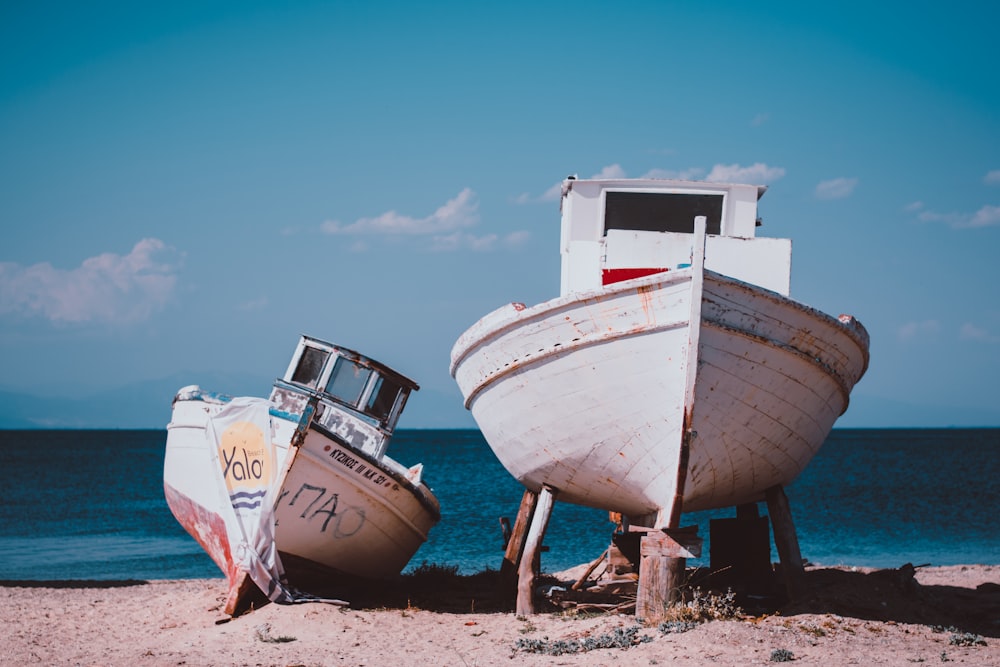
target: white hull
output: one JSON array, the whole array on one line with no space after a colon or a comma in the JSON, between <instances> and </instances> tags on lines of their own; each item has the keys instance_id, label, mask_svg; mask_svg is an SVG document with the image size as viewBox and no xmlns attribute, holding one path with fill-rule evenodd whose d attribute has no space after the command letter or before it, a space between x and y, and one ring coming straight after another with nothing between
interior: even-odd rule
<instances>
[{"instance_id":1,"label":"white hull","mask_svg":"<svg viewBox=\"0 0 1000 667\"><path fill-rule=\"evenodd\" d=\"M489 314L463 334L453 348L451 370L485 438L505 468L526 487L537 492L544 484L556 489L558 500L621 512L637 520L675 513L736 505L762 499L767 488L794 480L820 447L838 416L847 408L849 392L868 366L868 335L853 318L833 318L766 289L707 271L684 268L561 297L530 308L512 304Z\"/></svg>"},{"instance_id":2,"label":"white hull","mask_svg":"<svg viewBox=\"0 0 1000 667\"><path fill-rule=\"evenodd\" d=\"M301 446L294 450L294 460L287 466L274 507L276 520L275 539L280 552L349 575L375 578L398 574L424 542L440 516L437 501L425 486L416 486L404 477L403 470L394 470L342 445L337 444L320 429L310 428Z\"/></svg>"}]
</instances>

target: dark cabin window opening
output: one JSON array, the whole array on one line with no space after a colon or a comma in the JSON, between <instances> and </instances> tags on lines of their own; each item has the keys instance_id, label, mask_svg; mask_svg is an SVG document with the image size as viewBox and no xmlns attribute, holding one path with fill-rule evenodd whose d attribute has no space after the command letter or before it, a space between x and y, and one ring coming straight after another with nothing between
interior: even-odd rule
<instances>
[{"instance_id":1,"label":"dark cabin window opening","mask_svg":"<svg viewBox=\"0 0 1000 667\"><path fill-rule=\"evenodd\" d=\"M338 357L326 388L327 393L352 406L357 406L372 371L346 358Z\"/></svg>"},{"instance_id":2,"label":"dark cabin window opening","mask_svg":"<svg viewBox=\"0 0 1000 667\"><path fill-rule=\"evenodd\" d=\"M315 347L305 347L294 372L291 378L292 382L308 386L315 388L325 363L328 356L328 352Z\"/></svg>"},{"instance_id":3,"label":"dark cabin window opening","mask_svg":"<svg viewBox=\"0 0 1000 667\"><path fill-rule=\"evenodd\" d=\"M400 391L399 385L383 376L379 376L374 389L371 394L365 412L382 421L386 420L390 415Z\"/></svg>"},{"instance_id":4,"label":"dark cabin window opening","mask_svg":"<svg viewBox=\"0 0 1000 667\"><path fill-rule=\"evenodd\" d=\"M695 216L706 216L706 234L720 235L724 195L659 193L606 191L604 233L612 229L623 230L687 233L693 233Z\"/></svg>"}]
</instances>

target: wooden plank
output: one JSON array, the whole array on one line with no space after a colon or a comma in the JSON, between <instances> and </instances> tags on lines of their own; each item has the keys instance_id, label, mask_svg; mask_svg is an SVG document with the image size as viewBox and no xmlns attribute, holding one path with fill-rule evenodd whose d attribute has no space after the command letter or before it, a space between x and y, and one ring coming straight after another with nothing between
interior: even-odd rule
<instances>
[{"instance_id":1,"label":"wooden plank","mask_svg":"<svg viewBox=\"0 0 1000 667\"><path fill-rule=\"evenodd\" d=\"M654 536L643 536L642 552L635 615L638 620L645 622L656 622L664 616L667 608L680 599L680 588L683 584L686 563L686 559L669 557L657 551L658 542Z\"/></svg>"},{"instance_id":2,"label":"wooden plank","mask_svg":"<svg viewBox=\"0 0 1000 667\"><path fill-rule=\"evenodd\" d=\"M533 595L536 575L536 556L540 549L551 513L556 491L548 486L543 486L538 496L537 501L518 568L518 578L516 608L516 613L520 616L533 615L535 611Z\"/></svg>"},{"instance_id":3,"label":"wooden plank","mask_svg":"<svg viewBox=\"0 0 1000 667\"><path fill-rule=\"evenodd\" d=\"M525 489L512 532L506 546L504 557L500 569L500 578L503 585L513 587L523 551L528 529L535 510L538 494L529 490Z\"/></svg>"},{"instance_id":4,"label":"wooden plank","mask_svg":"<svg viewBox=\"0 0 1000 667\"><path fill-rule=\"evenodd\" d=\"M609 556L609 547L596 559L592 562L584 574L572 585L571 590L579 590L582 586L601 563L605 562L607 556Z\"/></svg>"},{"instance_id":5,"label":"wooden plank","mask_svg":"<svg viewBox=\"0 0 1000 667\"><path fill-rule=\"evenodd\" d=\"M766 500L774 534L775 545L778 552L786 584L788 594L791 599L800 598L804 590L804 567L788 500L782 486L777 485L766 490Z\"/></svg>"},{"instance_id":6,"label":"wooden plank","mask_svg":"<svg viewBox=\"0 0 1000 667\"><path fill-rule=\"evenodd\" d=\"M641 538L640 549L640 568L635 615L637 619L647 622L655 622L664 616L668 607L681 601L681 587L685 584L686 566L686 558L700 557L702 541L697 535L697 526L684 528L652 531Z\"/></svg>"},{"instance_id":7,"label":"wooden plank","mask_svg":"<svg viewBox=\"0 0 1000 667\"><path fill-rule=\"evenodd\" d=\"M703 541L697 534L697 525L683 528L664 529L647 532L640 543L640 556L660 554L674 558L700 558Z\"/></svg>"}]
</instances>

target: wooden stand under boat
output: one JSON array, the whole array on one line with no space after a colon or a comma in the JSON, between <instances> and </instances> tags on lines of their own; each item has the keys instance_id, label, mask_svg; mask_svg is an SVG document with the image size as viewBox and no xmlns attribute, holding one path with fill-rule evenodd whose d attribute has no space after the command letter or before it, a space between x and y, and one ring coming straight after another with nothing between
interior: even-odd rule
<instances>
[{"instance_id":1,"label":"wooden stand under boat","mask_svg":"<svg viewBox=\"0 0 1000 667\"><path fill-rule=\"evenodd\" d=\"M641 620L654 621L661 617L666 609L681 600L681 588L685 582L686 558L698 558L701 554L702 539L697 536L697 526L674 529L650 530L641 538L640 553L639 577L635 616Z\"/></svg>"},{"instance_id":2,"label":"wooden stand under boat","mask_svg":"<svg viewBox=\"0 0 1000 667\"><path fill-rule=\"evenodd\" d=\"M794 526L788 500L783 488L779 485L769 488L766 492L766 500L773 527L775 544L783 570L788 596L792 599L800 597L804 590L804 567Z\"/></svg>"},{"instance_id":3,"label":"wooden stand under boat","mask_svg":"<svg viewBox=\"0 0 1000 667\"><path fill-rule=\"evenodd\" d=\"M628 532L641 533L636 594L635 618L652 623L663 617L666 610L682 601L682 590L686 583L686 560L701 557L703 541L696 526L656 529L630 525ZM558 491L546 485L538 494L525 489L514 526L507 541L504 558L500 569L501 583L505 590L516 590L516 615L523 616L536 614L534 594L543 540ZM774 528L774 542L779 555L787 597L794 600L804 593L804 568L787 496L780 485L767 490L766 497L769 516ZM571 587L577 591L610 553L606 550ZM755 503L738 507L738 521L742 522L757 516Z\"/></svg>"},{"instance_id":4,"label":"wooden stand under boat","mask_svg":"<svg viewBox=\"0 0 1000 667\"><path fill-rule=\"evenodd\" d=\"M501 569L501 583L506 587L513 583L513 576L516 571L516 614L521 615L530 615L535 613L534 598L535 581L538 573L539 559L543 541L557 491L545 485L538 494L526 489L523 495L517 518L505 554Z\"/></svg>"}]
</instances>

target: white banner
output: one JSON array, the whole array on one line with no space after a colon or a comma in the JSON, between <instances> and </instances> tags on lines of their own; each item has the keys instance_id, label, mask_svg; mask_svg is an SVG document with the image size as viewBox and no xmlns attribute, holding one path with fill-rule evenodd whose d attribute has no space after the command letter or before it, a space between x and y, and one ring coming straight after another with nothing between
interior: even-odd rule
<instances>
[{"instance_id":1,"label":"white banner","mask_svg":"<svg viewBox=\"0 0 1000 667\"><path fill-rule=\"evenodd\" d=\"M235 562L273 602L293 602L293 597L282 583L283 570L274 541L273 490L277 469L268 401L260 398L241 397L234 399L209 420L206 435L214 446L209 448L219 484L219 490L225 497L222 507L232 556Z\"/></svg>"}]
</instances>

